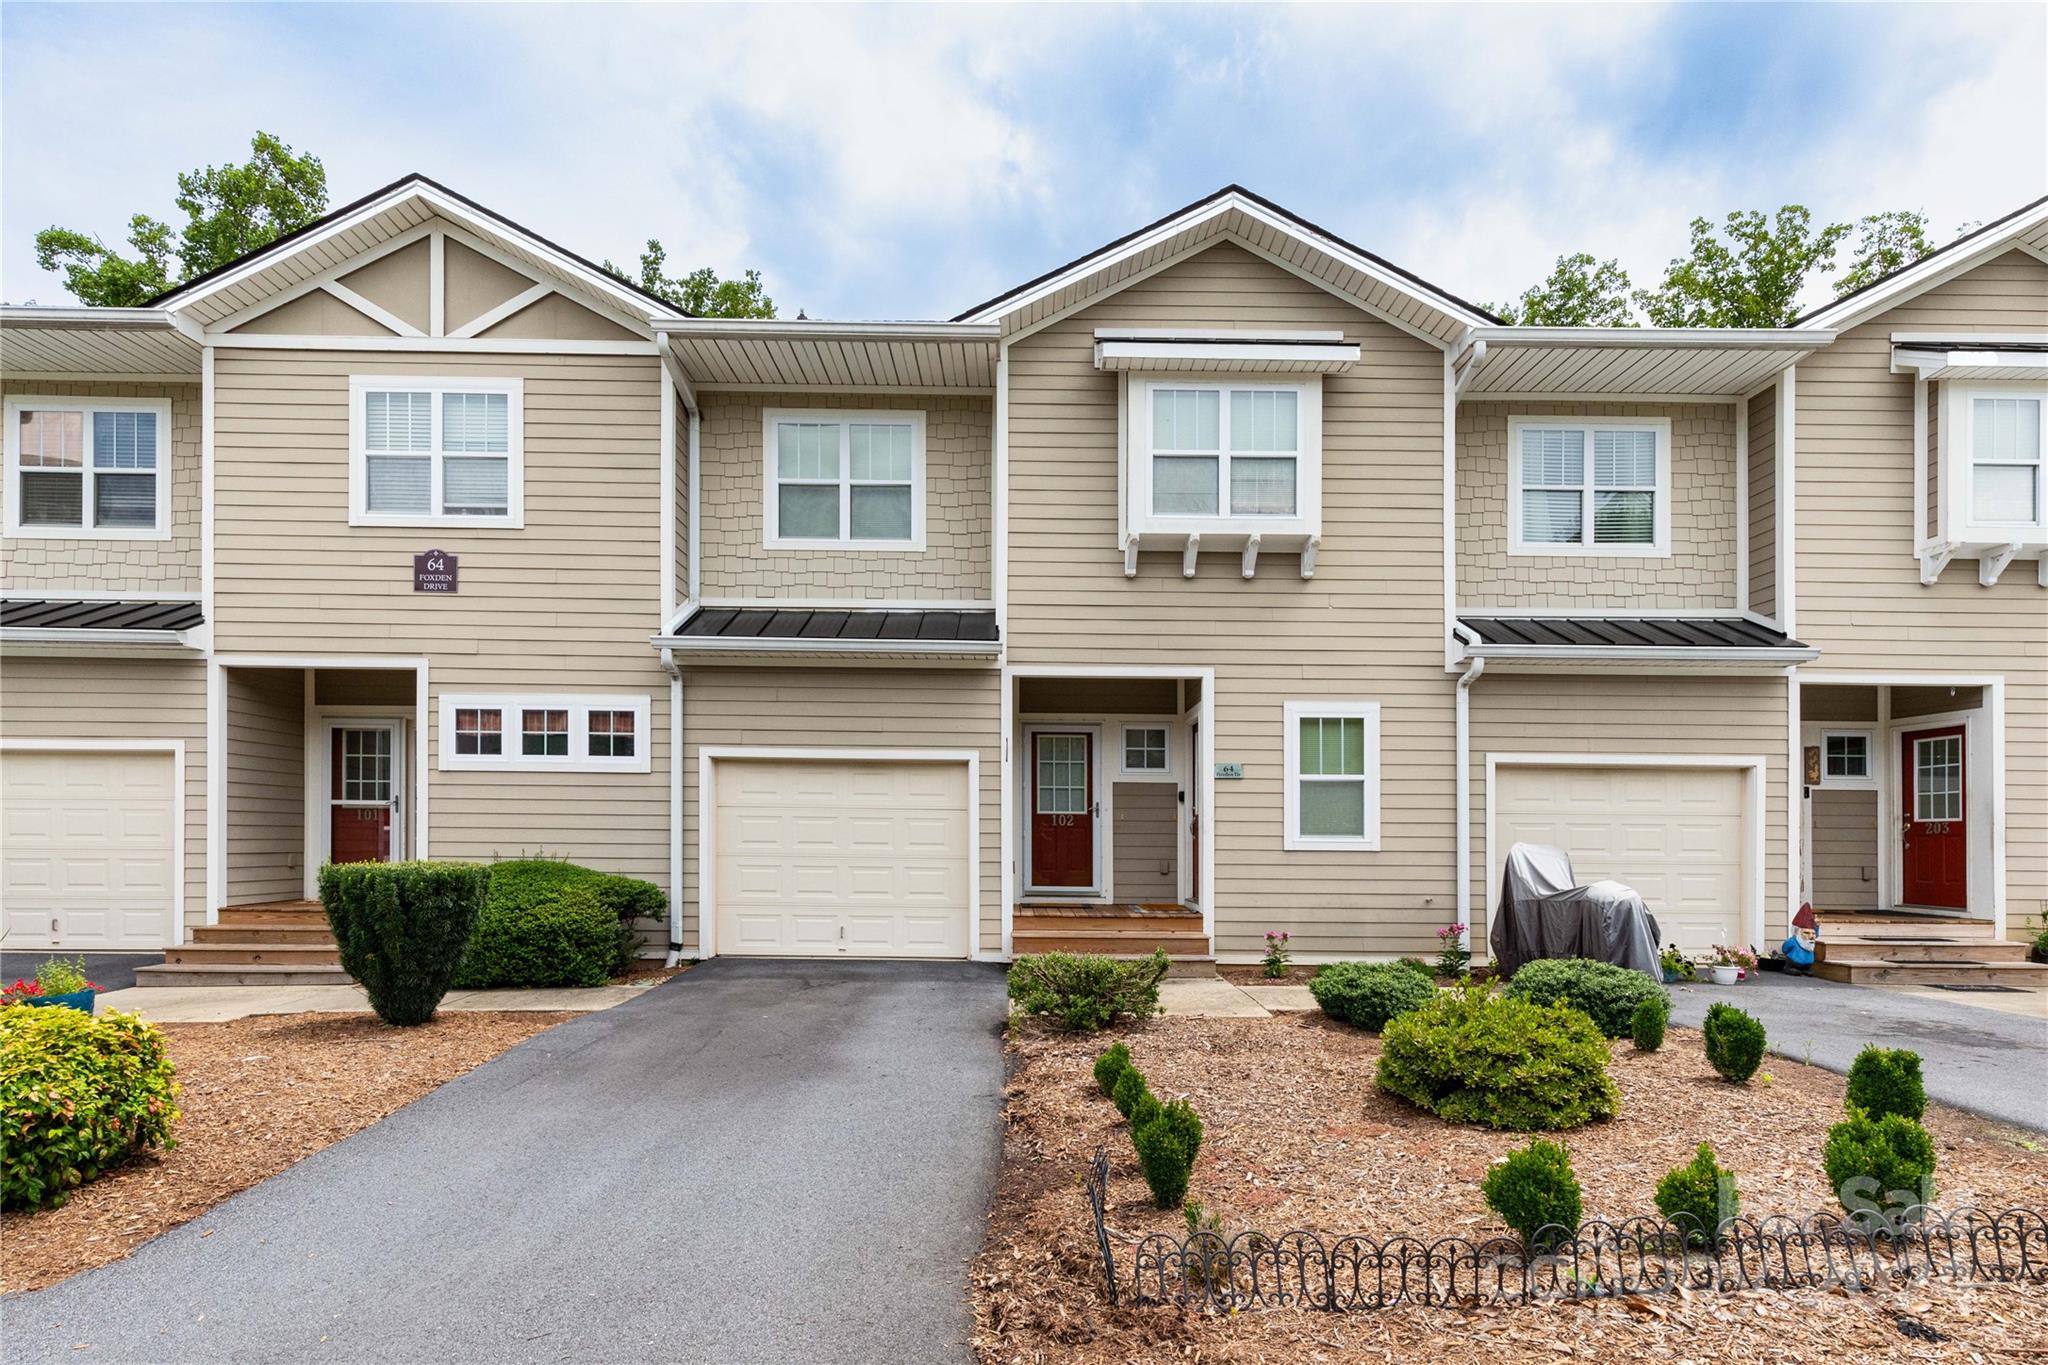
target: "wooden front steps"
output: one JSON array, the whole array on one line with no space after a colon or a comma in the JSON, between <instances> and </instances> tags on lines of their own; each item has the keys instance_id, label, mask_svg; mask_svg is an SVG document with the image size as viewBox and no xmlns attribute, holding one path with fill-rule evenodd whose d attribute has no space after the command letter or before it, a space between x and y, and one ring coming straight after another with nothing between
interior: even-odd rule
<instances>
[{"instance_id":1,"label":"wooden front steps","mask_svg":"<svg viewBox=\"0 0 2048 1365\"><path fill-rule=\"evenodd\" d=\"M135 982L144 986L348 985L349 981L319 902L299 900L220 908L215 923L194 928L191 942L167 948L164 964L138 969Z\"/></svg>"},{"instance_id":2,"label":"wooden front steps","mask_svg":"<svg viewBox=\"0 0 2048 1365\"><path fill-rule=\"evenodd\" d=\"M2048 988L2048 965L2028 962L2028 944L1998 939L1989 921L1921 915L1867 913L1820 915L1814 974L1826 980L1865 985L1971 985Z\"/></svg>"},{"instance_id":3,"label":"wooden front steps","mask_svg":"<svg viewBox=\"0 0 2048 1365\"><path fill-rule=\"evenodd\" d=\"M1172 903L1079 904L1029 903L1016 906L1012 928L1013 951L1018 955L1053 951L1141 958L1160 948L1176 959L1207 960L1210 956L1210 944L1200 913Z\"/></svg>"}]
</instances>

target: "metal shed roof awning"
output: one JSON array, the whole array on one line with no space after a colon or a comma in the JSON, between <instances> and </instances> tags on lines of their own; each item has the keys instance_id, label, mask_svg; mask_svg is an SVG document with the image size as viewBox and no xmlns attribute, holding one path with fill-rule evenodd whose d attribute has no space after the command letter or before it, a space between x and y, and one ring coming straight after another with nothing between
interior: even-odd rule
<instances>
[{"instance_id":1,"label":"metal shed roof awning","mask_svg":"<svg viewBox=\"0 0 2048 1365\"><path fill-rule=\"evenodd\" d=\"M1818 650L1750 617L1733 614L1725 616L1460 616L1457 632L1469 655L1495 662L1552 666L1578 664L1653 664L1661 666L1726 668L1752 666L1782 667L1818 658Z\"/></svg>"},{"instance_id":2,"label":"metal shed roof awning","mask_svg":"<svg viewBox=\"0 0 2048 1365\"><path fill-rule=\"evenodd\" d=\"M201 378L202 344L160 308L91 308L75 306L0 305L0 372L11 378L116 376L170 383L198 383Z\"/></svg>"},{"instance_id":3,"label":"metal shed roof awning","mask_svg":"<svg viewBox=\"0 0 2048 1365\"><path fill-rule=\"evenodd\" d=\"M1274 332L1184 329L1102 329L1095 330L1094 362L1098 369L1172 372L1316 374L1343 373L1360 360L1361 347L1338 331Z\"/></svg>"},{"instance_id":4,"label":"metal shed roof awning","mask_svg":"<svg viewBox=\"0 0 2048 1365\"><path fill-rule=\"evenodd\" d=\"M996 661L1000 648L993 609L874 608L790 608L745 607L700 607L667 634L654 637L654 645L695 662L807 662L980 663Z\"/></svg>"},{"instance_id":5,"label":"metal shed roof awning","mask_svg":"<svg viewBox=\"0 0 2048 1365\"><path fill-rule=\"evenodd\" d=\"M204 609L194 600L0 598L0 641L7 644L70 647L82 646L150 649L195 647L188 634L205 626Z\"/></svg>"},{"instance_id":6,"label":"metal shed roof awning","mask_svg":"<svg viewBox=\"0 0 2048 1365\"><path fill-rule=\"evenodd\" d=\"M1541 399L1546 396L1730 401L1754 390L1833 340L1832 331L1781 329L1693 329L1566 327L1492 327L1475 329L1472 348L1462 360L1456 388L1464 401Z\"/></svg>"},{"instance_id":7,"label":"metal shed roof awning","mask_svg":"<svg viewBox=\"0 0 2048 1365\"><path fill-rule=\"evenodd\" d=\"M2048 381L2048 335L2029 337L1999 337L1927 336L1909 338L1895 334L1891 365L1894 374L1911 374L1922 381L1983 380Z\"/></svg>"}]
</instances>

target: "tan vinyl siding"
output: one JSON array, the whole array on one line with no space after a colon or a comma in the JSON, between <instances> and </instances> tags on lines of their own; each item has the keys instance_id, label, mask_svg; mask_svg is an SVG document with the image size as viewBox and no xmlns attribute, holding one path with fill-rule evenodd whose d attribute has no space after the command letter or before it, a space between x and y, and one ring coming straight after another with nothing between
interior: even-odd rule
<instances>
[{"instance_id":1,"label":"tan vinyl siding","mask_svg":"<svg viewBox=\"0 0 2048 1365\"><path fill-rule=\"evenodd\" d=\"M979 880L978 950L992 955L1002 949L1000 800L1001 768L1000 677L992 671L943 669L909 670L814 668L771 669L703 667L688 670L683 682L684 740L684 940L687 950L698 947L700 805L698 791L699 755L704 746L852 750L971 750L979 753Z\"/></svg>"},{"instance_id":2,"label":"tan vinyl siding","mask_svg":"<svg viewBox=\"0 0 2048 1365\"><path fill-rule=\"evenodd\" d=\"M445 327L451 331L457 330L530 288L534 282L531 278L473 250L459 241L445 240L444 248Z\"/></svg>"},{"instance_id":3,"label":"tan vinyl siding","mask_svg":"<svg viewBox=\"0 0 2048 1365\"><path fill-rule=\"evenodd\" d=\"M1117 900L1157 902L1177 899L1178 787L1170 782L1115 782L1112 789L1114 854L1111 893Z\"/></svg>"},{"instance_id":4,"label":"tan vinyl siding","mask_svg":"<svg viewBox=\"0 0 2048 1365\"><path fill-rule=\"evenodd\" d=\"M1489 868L1497 876L1508 849L1486 845L1486 759L1512 754L1593 756L1688 755L1765 759L1764 938L1774 944L1786 934L1787 697L1784 679L1722 676L1598 676L1558 674L1488 674L1471 688L1471 766L1474 925L1484 927Z\"/></svg>"},{"instance_id":5,"label":"tan vinyl siding","mask_svg":"<svg viewBox=\"0 0 2048 1365\"><path fill-rule=\"evenodd\" d=\"M2008 916L2015 921L2038 916L2048 907L2048 598L2030 564L2012 564L1993 587L1979 586L1975 561L1953 561L1932 586L1920 584L1912 518L1912 380L1889 373L1891 332L2048 331L2048 265L2015 250L1914 298L1853 329L1798 367L1798 636L1823 650L1819 664L1799 670L1803 683L1824 683L1829 670L1898 673L1996 674L2005 677L2006 875Z\"/></svg>"},{"instance_id":6,"label":"tan vinyl siding","mask_svg":"<svg viewBox=\"0 0 2048 1365\"><path fill-rule=\"evenodd\" d=\"M423 332L429 331L431 322L431 300L430 241L422 238L340 277L340 284Z\"/></svg>"},{"instance_id":7,"label":"tan vinyl siding","mask_svg":"<svg viewBox=\"0 0 2048 1365\"><path fill-rule=\"evenodd\" d=\"M199 658L151 660L72 657L31 657L0 653L0 740L182 741L184 745L184 906L187 926L204 923L207 915L206 854L206 668Z\"/></svg>"},{"instance_id":8,"label":"tan vinyl siding","mask_svg":"<svg viewBox=\"0 0 2048 1365\"><path fill-rule=\"evenodd\" d=\"M1747 601L1749 610L1771 617L1776 615L1777 566L1776 510L1777 470L1777 389L1775 385L1749 399L1748 462L1749 486L1748 526L1749 532Z\"/></svg>"},{"instance_id":9,"label":"tan vinyl siding","mask_svg":"<svg viewBox=\"0 0 2048 1365\"><path fill-rule=\"evenodd\" d=\"M395 331L326 291L317 289L272 308L249 320L229 329L229 335L269 335L335 337L388 337L396 335Z\"/></svg>"},{"instance_id":10,"label":"tan vinyl siding","mask_svg":"<svg viewBox=\"0 0 2048 1365\"><path fill-rule=\"evenodd\" d=\"M992 489L992 400L983 397L877 394L711 393L703 395L699 477L702 592L708 598L906 599L984 601L991 599ZM771 408L819 408L925 412L926 420L926 548L922 553L872 550L767 550L765 546L763 410Z\"/></svg>"},{"instance_id":11,"label":"tan vinyl siding","mask_svg":"<svg viewBox=\"0 0 2048 1365\"><path fill-rule=\"evenodd\" d=\"M1460 604L1522 608L1622 609L1727 608L1736 603L1736 476L1734 411L1731 404L1466 403L1458 413L1458 575ZM1671 555L1663 557L1523 555L1510 554L1509 424L1512 418L1665 418L1671 426Z\"/></svg>"},{"instance_id":12,"label":"tan vinyl siding","mask_svg":"<svg viewBox=\"0 0 2048 1365\"><path fill-rule=\"evenodd\" d=\"M1878 908L1876 877L1878 853L1878 795L1875 791L1818 789L1812 792L1812 849L1813 887L1809 898L1820 911L1866 910Z\"/></svg>"},{"instance_id":13,"label":"tan vinyl siding","mask_svg":"<svg viewBox=\"0 0 2048 1365\"><path fill-rule=\"evenodd\" d=\"M1210 248L1010 346L1009 656L1012 663L1087 668L1107 664L1217 669L1208 705L1217 761L1243 763L1244 780L1215 783L1215 948L1220 955L1258 955L1267 929L1287 929L1302 956L1423 953L1453 916L1453 690L1443 660L1443 353L1233 244ZM1194 580L1182 579L1179 553L1145 553L1136 579L1125 579L1118 541L1118 381L1093 366L1093 330L1099 326L1337 328L1364 350L1357 368L1324 381L1323 541L1314 579L1301 580L1295 554L1266 553L1247 582L1235 552L1203 554ZM1289 852L1282 849L1283 707L1288 700L1376 700L1382 704L1382 852Z\"/></svg>"},{"instance_id":14,"label":"tan vinyl siding","mask_svg":"<svg viewBox=\"0 0 2048 1365\"><path fill-rule=\"evenodd\" d=\"M304 894L305 828L305 701L302 669L229 669L225 671L227 816L226 901L230 905L298 898Z\"/></svg>"},{"instance_id":15,"label":"tan vinyl siding","mask_svg":"<svg viewBox=\"0 0 2048 1365\"><path fill-rule=\"evenodd\" d=\"M198 594L202 581L201 508L202 501L201 392L199 385L45 381L18 376L4 383L4 396L83 398L169 398L171 406L170 531L169 539L71 539L0 536L0 581L11 591L164 593L171 596ZM14 490L0 486L0 508Z\"/></svg>"}]
</instances>

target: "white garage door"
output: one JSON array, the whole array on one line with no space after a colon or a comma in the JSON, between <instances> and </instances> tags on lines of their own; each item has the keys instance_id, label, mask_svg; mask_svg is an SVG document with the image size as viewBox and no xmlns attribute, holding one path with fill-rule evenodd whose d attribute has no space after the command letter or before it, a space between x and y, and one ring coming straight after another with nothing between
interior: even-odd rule
<instances>
[{"instance_id":1,"label":"white garage door","mask_svg":"<svg viewBox=\"0 0 2048 1365\"><path fill-rule=\"evenodd\" d=\"M14 750L0 755L0 907L8 949L121 950L162 949L171 941L176 884L173 758L169 754Z\"/></svg>"},{"instance_id":2,"label":"white garage door","mask_svg":"<svg viewBox=\"0 0 2048 1365\"><path fill-rule=\"evenodd\" d=\"M854 957L964 957L969 953L970 861L967 767L952 762L727 761L714 764L715 951L721 954Z\"/></svg>"},{"instance_id":3,"label":"white garage door","mask_svg":"<svg viewBox=\"0 0 2048 1365\"><path fill-rule=\"evenodd\" d=\"M1602 768L1501 766L1496 773L1494 875L1513 842L1535 842L1567 850L1580 883L1609 878L1636 888L1659 923L1664 944L1675 943L1687 953L1703 953L1713 945L1743 942L1745 773L1739 770L1699 768Z\"/></svg>"}]
</instances>

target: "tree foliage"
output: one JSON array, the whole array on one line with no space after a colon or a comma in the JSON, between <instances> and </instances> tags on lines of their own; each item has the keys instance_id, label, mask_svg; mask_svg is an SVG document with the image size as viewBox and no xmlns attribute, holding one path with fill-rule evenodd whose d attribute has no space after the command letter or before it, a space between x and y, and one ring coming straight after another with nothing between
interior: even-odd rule
<instances>
[{"instance_id":1,"label":"tree foliage","mask_svg":"<svg viewBox=\"0 0 2048 1365\"><path fill-rule=\"evenodd\" d=\"M1511 325L1538 326L1594 326L1615 327L1635 325L1630 310L1631 279L1615 259L1601 262L1588 252L1559 256L1551 274L1542 282L1528 289L1514 302L1494 306L1492 310Z\"/></svg>"},{"instance_id":2,"label":"tree foliage","mask_svg":"<svg viewBox=\"0 0 2048 1365\"><path fill-rule=\"evenodd\" d=\"M706 266L681 276L665 276L666 251L659 239L649 239L639 258L638 284L642 289L673 304L692 316L727 318L772 318L776 315L774 300L765 294L758 270L748 270L738 279L721 279L713 268ZM633 277L608 260L603 268L627 280Z\"/></svg>"},{"instance_id":3,"label":"tree foliage","mask_svg":"<svg viewBox=\"0 0 2048 1365\"><path fill-rule=\"evenodd\" d=\"M1634 299L1653 325L1668 327L1730 327L1773 328L1787 326L1798 316L1798 298L1809 272L1832 265L1839 242L1851 231L1847 224L1829 224L1815 229L1810 211L1801 205L1785 205L1772 217L1756 211L1729 212L1720 232L1704 217L1691 221L1689 252L1670 261L1658 288L1635 291Z\"/></svg>"},{"instance_id":4,"label":"tree foliage","mask_svg":"<svg viewBox=\"0 0 2048 1365\"><path fill-rule=\"evenodd\" d=\"M258 131L251 140L251 156L245 163L209 166L178 174L175 204L187 219L181 231L142 212L129 219L128 245L133 255L125 255L92 234L54 225L36 234L37 263L43 270L63 270L66 290L86 306L137 306L181 283L241 257L314 220L327 209L325 168L317 156L299 153L273 134Z\"/></svg>"},{"instance_id":5,"label":"tree foliage","mask_svg":"<svg viewBox=\"0 0 2048 1365\"><path fill-rule=\"evenodd\" d=\"M1927 234L1928 220L1925 214L1910 210L1895 210L1867 215L1856 224L1857 242L1854 255L1846 272L1833 282L1834 293L1839 297L1846 295L1929 254L1935 247Z\"/></svg>"}]
</instances>

